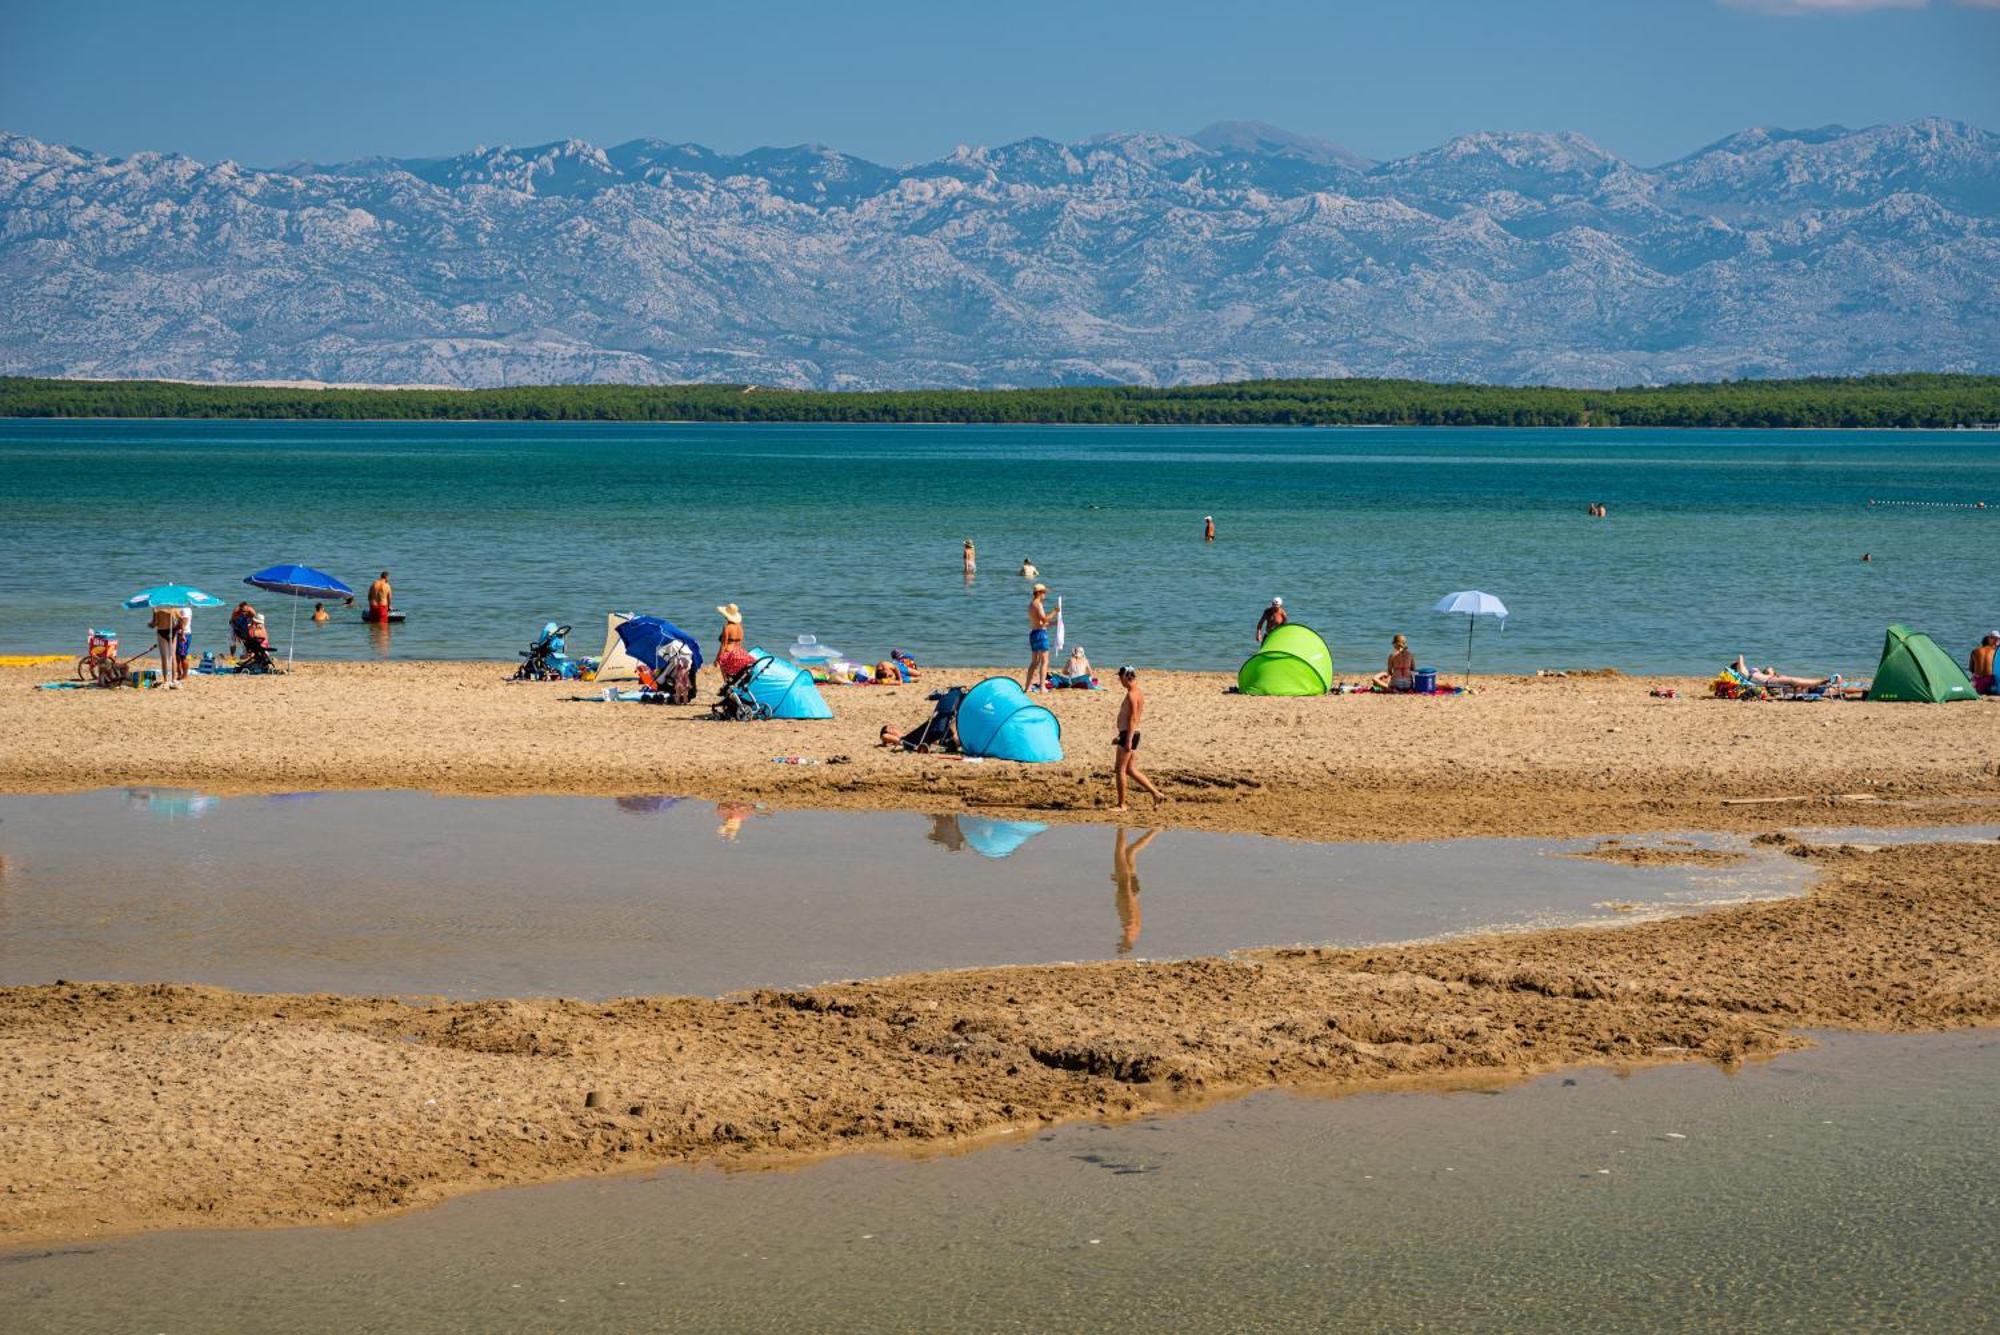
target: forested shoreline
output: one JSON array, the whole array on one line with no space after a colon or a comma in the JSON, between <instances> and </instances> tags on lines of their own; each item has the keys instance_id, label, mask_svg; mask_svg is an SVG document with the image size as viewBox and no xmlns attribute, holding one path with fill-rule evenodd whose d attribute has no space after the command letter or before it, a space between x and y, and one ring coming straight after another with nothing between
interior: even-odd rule
<instances>
[{"instance_id":1,"label":"forested shoreline","mask_svg":"<svg viewBox=\"0 0 2000 1335\"><path fill-rule=\"evenodd\" d=\"M1594 390L1369 379L1251 381L1179 387L1097 386L1001 390L803 391L743 385L558 385L481 389L315 389L146 381L0 377L0 417L243 419L1109 424L1791 428L1945 428L2000 423L2000 376L1913 373L1844 378L1733 381Z\"/></svg>"}]
</instances>

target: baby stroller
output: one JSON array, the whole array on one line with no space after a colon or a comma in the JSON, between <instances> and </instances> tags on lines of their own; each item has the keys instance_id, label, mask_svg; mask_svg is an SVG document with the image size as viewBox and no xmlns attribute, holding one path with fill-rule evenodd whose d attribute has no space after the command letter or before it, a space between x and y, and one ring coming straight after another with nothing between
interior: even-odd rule
<instances>
[{"instance_id":1,"label":"baby stroller","mask_svg":"<svg viewBox=\"0 0 2000 1335\"><path fill-rule=\"evenodd\" d=\"M243 649L236 662L235 671L241 674L268 674L281 672L266 640L259 638L243 640Z\"/></svg>"},{"instance_id":2,"label":"baby stroller","mask_svg":"<svg viewBox=\"0 0 2000 1335\"><path fill-rule=\"evenodd\" d=\"M235 672L245 674L268 674L281 672L271 650L262 617L238 612L230 621L232 636L242 646L234 667Z\"/></svg>"},{"instance_id":3,"label":"baby stroller","mask_svg":"<svg viewBox=\"0 0 2000 1335\"><path fill-rule=\"evenodd\" d=\"M766 657L755 659L735 673L725 678L717 700L711 709L711 717L723 721L745 721L764 720L772 717L770 707L757 700L749 688L751 683L763 665L771 660Z\"/></svg>"},{"instance_id":4,"label":"baby stroller","mask_svg":"<svg viewBox=\"0 0 2000 1335\"><path fill-rule=\"evenodd\" d=\"M961 686L956 686L931 693L927 698L935 702L932 716L900 739L903 749L916 752L957 754L960 748L956 732L956 712L968 689Z\"/></svg>"},{"instance_id":5,"label":"baby stroller","mask_svg":"<svg viewBox=\"0 0 2000 1335\"><path fill-rule=\"evenodd\" d=\"M576 664L566 655L566 636L573 628L550 621L546 624L527 650L519 652L524 661L514 675L514 680L544 681L569 679L576 676Z\"/></svg>"}]
</instances>

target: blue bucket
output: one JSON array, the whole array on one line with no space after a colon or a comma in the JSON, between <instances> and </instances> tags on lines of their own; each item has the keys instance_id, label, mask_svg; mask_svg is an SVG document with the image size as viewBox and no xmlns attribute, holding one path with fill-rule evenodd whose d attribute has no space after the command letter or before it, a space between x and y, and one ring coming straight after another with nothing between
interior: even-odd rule
<instances>
[{"instance_id":1,"label":"blue bucket","mask_svg":"<svg viewBox=\"0 0 2000 1335\"><path fill-rule=\"evenodd\" d=\"M1412 688L1417 693L1432 693L1436 690L1437 680L1437 669L1433 667L1417 667L1414 672Z\"/></svg>"}]
</instances>

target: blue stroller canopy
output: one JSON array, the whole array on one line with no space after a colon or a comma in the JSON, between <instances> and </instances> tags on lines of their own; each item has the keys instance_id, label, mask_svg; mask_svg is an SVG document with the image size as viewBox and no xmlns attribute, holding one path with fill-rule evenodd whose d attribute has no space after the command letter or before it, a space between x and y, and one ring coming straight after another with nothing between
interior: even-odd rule
<instances>
[{"instance_id":1,"label":"blue stroller canopy","mask_svg":"<svg viewBox=\"0 0 2000 1335\"><path fill-rule=\"evenodd\" d=\"M1051 711L1032 702L1019 684L1010 678L988 678L967 693L957 710L957 732L963 754L1031 763L1057 762L1064 758L1060 742L1060 724Z\"/></svg>"},{"instance_id":2,"label":"blue stroller canopy","mask_svg":"<svg viewBox=\"0 0 2000 1335\"><path fill-rule=\"evenodd\" d=\"M653 672L661 669L661 650L669 642L680 642L691 651L693 668L697 670L704 664L699 641L663 618L648 615L632 617L617 627L617 633L630 655Z\"/></svg>"}]
</instances>

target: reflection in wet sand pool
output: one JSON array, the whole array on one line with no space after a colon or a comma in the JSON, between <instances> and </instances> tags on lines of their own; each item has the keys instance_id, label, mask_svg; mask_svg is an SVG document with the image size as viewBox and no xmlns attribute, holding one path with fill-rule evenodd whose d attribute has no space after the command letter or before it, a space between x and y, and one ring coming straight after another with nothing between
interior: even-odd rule
<instances>
[{"instance_id":1,"label":"reflection in wet sand pool","mask_svg":"<svg viewBox=\"0 0 2000 1335\"><path fill-rule=\"evenodd\" d=\"M943 815L764 811L752 805L649 798L448 799L388 791L221 798L157 790L0 799L0 850L10 867L0 891L0 984L76 978L204 982L254 990L422 993L461 996L696 994L951 967L1117 957L1177 958L1291 943L1357 945L1497 928L1630 920L1630 910L1674 911L1798 892L1809 872L1798 860L1763 852L1734 867L1626 866L1553 855L1580 845L1504 839L1404 845L1316 845L1245 836Z\"/></svg>"}]
</instances>

